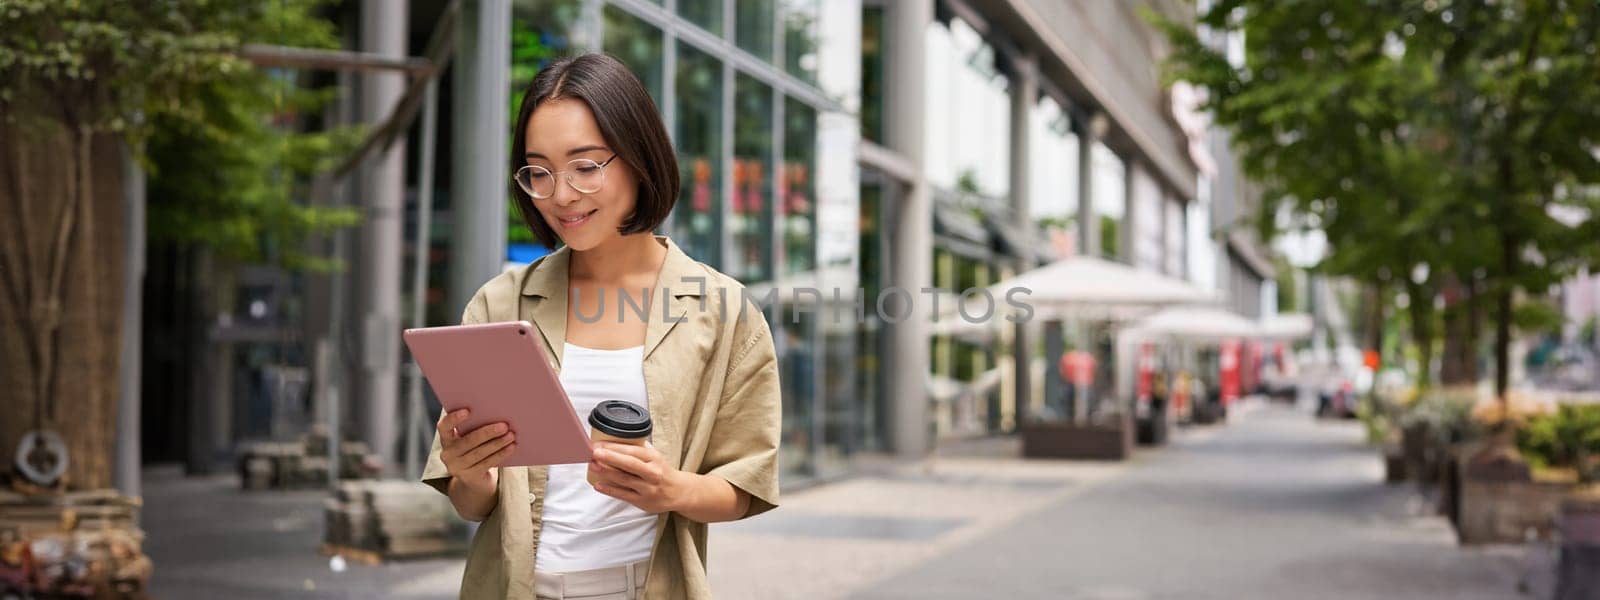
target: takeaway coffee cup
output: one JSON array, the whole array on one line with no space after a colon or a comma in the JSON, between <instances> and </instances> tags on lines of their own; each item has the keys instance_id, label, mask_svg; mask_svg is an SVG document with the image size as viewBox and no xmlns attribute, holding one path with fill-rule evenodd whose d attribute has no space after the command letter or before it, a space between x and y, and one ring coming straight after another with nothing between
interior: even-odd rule
<instances>
[{"instance_id":1,"label":"takeaway coffee cup","mask_svg":"<svg viewBox=\"0 0 1600 600\"><path fill-rule=\"evenodd\" d=\"M607 400L599 403L591 412L588 419L591 430L591 440L633 445L641 447L645 445L652 430L652 423L648 410L636 404L620 400ZM592 475L587 478L591 484L596 483Z\"/></svg>"}]
</instances>

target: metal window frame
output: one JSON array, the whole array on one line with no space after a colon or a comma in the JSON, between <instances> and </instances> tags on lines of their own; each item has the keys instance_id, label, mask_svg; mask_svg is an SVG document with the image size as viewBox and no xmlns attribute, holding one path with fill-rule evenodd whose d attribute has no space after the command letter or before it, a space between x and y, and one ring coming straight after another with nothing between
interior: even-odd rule
<instances>
[{"instance_id":1,"label":"metal window frame","mask_svg":"<svg viewBox=\"0 0 1600 600\"><path fill-rule=\"evenodd\" d=\"M707 31L676 14L676 0L665 0L664 5L657 5L647 0L590 0L615 6L661 29L665 33L682 40L779 90L786 96L794 97L814 106L820 111L847 112L841 103L829 97L819 88L787 73L782 64L786 50L781 25L788 10L781 4L775 12L775 63L764 60L737 46L732 37L732 27L725 25L724 35L720 36ZM734 0L726 0L730 8Z\"/></svg>"}]
</instances>

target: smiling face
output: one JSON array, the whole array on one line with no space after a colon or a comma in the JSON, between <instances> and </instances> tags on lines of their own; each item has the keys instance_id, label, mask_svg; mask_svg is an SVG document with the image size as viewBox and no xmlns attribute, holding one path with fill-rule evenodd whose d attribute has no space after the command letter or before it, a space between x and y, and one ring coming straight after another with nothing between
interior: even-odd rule
<instances>
[{"instance_id":1,"label":"smiling face","mask_svg":"<svg viewBox=\"0 0 1600 600\"><path fill-rule=\"evenodd\" d=\"M623 160L612 160L604 167L602 183L597 191L590 193L580 192L568 183L568 177L577 177L579 172L561 173L577 167L568 163L576 159L587 159L603 164L613 157L614 151L606 142L590 108L582 101L569 98L556 98L543 103L530 115L524 136L526 164L539 166L555 174L554 191L548 198L534 199L533 204L545 222L564 244L577 251L589 250L620 237L624 221L634 214L637 202L638 186L634 173Z\"/></svg>"}]
</instances>

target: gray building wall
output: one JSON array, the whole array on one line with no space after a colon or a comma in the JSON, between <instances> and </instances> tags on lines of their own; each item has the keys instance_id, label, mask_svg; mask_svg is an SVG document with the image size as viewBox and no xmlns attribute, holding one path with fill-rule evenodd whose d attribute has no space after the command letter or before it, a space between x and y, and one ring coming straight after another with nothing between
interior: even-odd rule
<instances>
[{"instance_id":1,"label":"gray building wall","mask_svg":"<svg viewBox=\"0 0 1600 600\"><path fill-rule=\"evenodd\" d=\"M1068 94L1080 112L1105 112L1112 124L1103 141L1123 156L1137 155L1145 161L1151 173L1186 199L1194 199L1196 171L1186 154L1185 137L1172 118L1159 71L1167 50L1164 38L1139 15L1144 7L1175 18L1193 18L1193 8L1185 3L1166 0L1113 1L1097 0L969 0L968 4L1024 50L1038 54L1042 76Z\"/></svg>"}]
</instances>

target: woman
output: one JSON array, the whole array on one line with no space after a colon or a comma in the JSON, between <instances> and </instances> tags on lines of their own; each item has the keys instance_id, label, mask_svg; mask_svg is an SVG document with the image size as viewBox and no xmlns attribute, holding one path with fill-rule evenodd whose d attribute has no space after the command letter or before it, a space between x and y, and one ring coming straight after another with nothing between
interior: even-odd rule
<instances>
[{"instance_id":1,"label":"woman","mask_svg":"<svg viewBox=\"0 0 1600 600\"><path fill-rule=\"evenodd\" d=\"M705 563L707 523L742 519L776 507L780 395L774 347L760 311L745 303L741 284L686 256L671 240L651 233L669 214L679 190L678 166L658 110L638 79L618 60L598 53L558 60L541 71L524 93L513 141L514 198L528 227L543 244L560 249L528 266L486 282L466 307L462 323L529 320L537 327L577 413L583 418L600 400L623 399L648 407L654 427L646 447L596 442L591 462L547 467L498 467L517 442L502 422L460 432L465 410L442 415L423 480L445 494L464 519L482 522L471 545L461 591L462 598L710 598Z\"/></svg>"}]
</instances>

